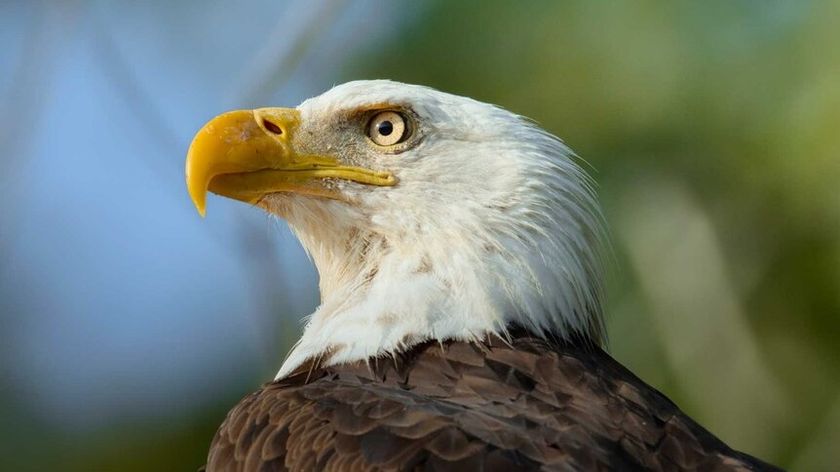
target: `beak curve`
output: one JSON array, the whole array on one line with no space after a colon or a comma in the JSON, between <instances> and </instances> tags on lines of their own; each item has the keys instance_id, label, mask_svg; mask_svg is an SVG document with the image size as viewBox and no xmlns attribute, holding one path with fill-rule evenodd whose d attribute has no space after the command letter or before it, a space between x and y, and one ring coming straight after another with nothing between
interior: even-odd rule
<instances>
[{"instance_id":1,"label":"beak curve","mask_svg":"<svg viewBox=\"0 0 840 472\"><path fill-rule=\"evenodd\" d=\"M254 204L267 194L278 192L293 192L329 198L340 198L336 191L323 186L324 178L338 178L371 185L392 186L397 181L390 172L341 165L334 157L298 153L293 145L301 120L300 112L294 109L280 108L264 108L254 110L238 110L224 113L212 119L196 134L187 153L186 168L186 183L189 194L200 215L204 217L206 210L206 194L208 190L223 196Z\"/></svg>"}]
</instances>

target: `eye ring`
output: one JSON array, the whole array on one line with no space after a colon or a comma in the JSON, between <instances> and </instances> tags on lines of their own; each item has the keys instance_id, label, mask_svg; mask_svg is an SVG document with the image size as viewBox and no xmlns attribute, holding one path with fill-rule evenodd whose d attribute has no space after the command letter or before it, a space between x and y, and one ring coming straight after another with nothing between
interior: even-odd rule
<instances>
[{"instance_id":1,"label":"eye ring","mask_svg":"<svg viewBox=\"0 0 840 472\"><path fill-rule=\"evenodd\" d=\"M367 132L368 136L376 145L386 147L395 145L405 141L409 133L407 122L403 115L394 111L382 111L374 115L369 122Z\"/></svg>"}]
</instances>

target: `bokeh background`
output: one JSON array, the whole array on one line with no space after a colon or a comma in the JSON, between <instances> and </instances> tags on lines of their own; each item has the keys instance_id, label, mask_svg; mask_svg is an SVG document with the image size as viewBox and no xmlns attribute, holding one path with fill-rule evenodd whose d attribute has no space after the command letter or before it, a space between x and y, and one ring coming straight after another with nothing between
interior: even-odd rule
<instances>
[{"instance_id":1,"label":"bokeh background","mask_svg":"<svg viewBox=\"0 0 840 472\"><path fill-rule=\"evenodd\" d=\"M355 78L386 78L427 85L498 104L533 118L568 142L590 165L599 185L617 256L610 280L609 323L611 353L733 446L794 470L831 470L840 462L840 100L840 1L800 1L432 2L261 0L172 2L0 1L0 406L0 470L193 470L203 463L208 442L229 407L275 373L307 314L318 304L317 275L284 224L244 205L211 196L207 220L197 217L183 185L183 159L193 133L211 116L232 108L295 104L338 83Z\"/></svg>"}]
</instances>

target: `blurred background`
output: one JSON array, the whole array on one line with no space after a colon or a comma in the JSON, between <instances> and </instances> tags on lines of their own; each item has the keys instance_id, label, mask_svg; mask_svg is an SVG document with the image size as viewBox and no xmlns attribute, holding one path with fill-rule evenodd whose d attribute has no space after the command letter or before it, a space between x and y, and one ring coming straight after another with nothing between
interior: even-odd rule
<instances>
[{"instance_id":1,"label":"blurred background","mask_svg":"<svg viewBox=\"0 0 840 472\"><path fill-rule=\"evenodd\" d=\"M300 319L318 305L317 275L285 224L237 202L210 197L208 217L200 220L186 194L183 173L184 154L195 131L212 116L231 108L295 104L336 84L356 78L386 78L427 85L497 104L533 118L562 138L593 166L618 257L610 279L609 322L611 353L732 446L795 470L830 470L840 461L840 98L840 1L434 2L259 0L247 2L0 1L0 470L194 470L203 463L208 443L227 410L241 397L272 377L301 328Z\"/></svg>"}]
</instances>

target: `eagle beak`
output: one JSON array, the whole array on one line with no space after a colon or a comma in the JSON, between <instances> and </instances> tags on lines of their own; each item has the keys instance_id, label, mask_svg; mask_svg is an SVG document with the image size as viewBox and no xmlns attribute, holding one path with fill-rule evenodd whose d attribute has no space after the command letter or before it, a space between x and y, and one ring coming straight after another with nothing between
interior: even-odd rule
<instances>
[{"instance_id":1,"label":"eagle beak","mask_svg":"<svg viewBox=\"0 0 840 472\"><path fill-rule=\"evenodd\" d=\"M188 192L200 215L205 216L207 191L255 205L267 194L278 192L292 192L329 198L340 198L339 194L322 184L325 178L343 179L371 185L392 186L397 179L389 172L341 165L335 157L298 153L294 145L301 118L299 110L282 108L264 108L254 110L240 110L228 112L215 117L198 132L190 145L186 162L186 181Z\"/></svg>"}]
</instances>

